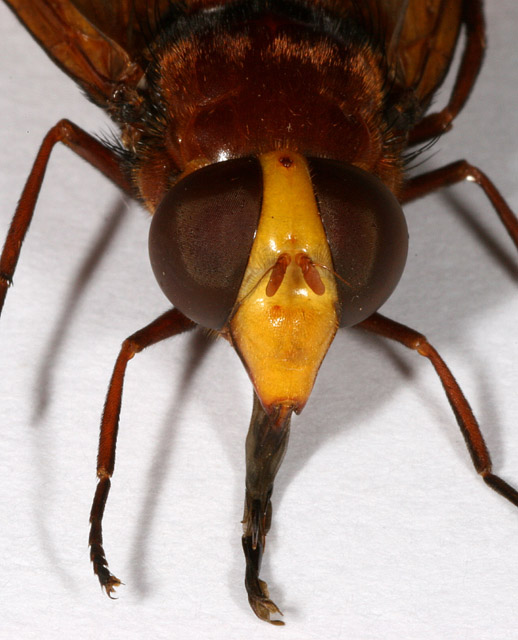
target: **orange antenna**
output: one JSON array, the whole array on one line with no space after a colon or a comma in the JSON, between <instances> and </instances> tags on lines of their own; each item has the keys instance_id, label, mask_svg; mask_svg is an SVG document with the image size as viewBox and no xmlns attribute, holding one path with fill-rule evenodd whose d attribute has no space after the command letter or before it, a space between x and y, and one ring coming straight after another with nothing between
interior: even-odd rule
<instances>
[{"instance_id":1,"label":"orange antenna","mask_svg":"<svg viewBox=\"0 0 518 640\"><path fill-rule=\"evenodd\" d=\"M266 288L266 295L271 298L277 292L283 281L287 268L291 261L291 257L287 254L283 253L278 258L275 264L271 269L270 279Z\"/></svg>"},{"instance_id":2,"label":"orange antenna","mask_svg":"<svg viewBox=\"0 0 518 640\"><path fill-rule=\"evenodd\" d=\"M312 291L317 295L323 295L325 291L325 286L317 270L314 262L306 254L301 252L296 255L295 258L296 264L301 268L304 279Z\"/></svg>"}]
</instances>

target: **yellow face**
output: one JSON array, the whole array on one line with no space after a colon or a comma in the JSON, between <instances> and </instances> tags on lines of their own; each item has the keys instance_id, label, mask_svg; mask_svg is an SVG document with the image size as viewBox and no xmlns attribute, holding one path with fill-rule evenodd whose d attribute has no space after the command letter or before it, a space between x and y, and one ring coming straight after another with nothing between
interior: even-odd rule
<instances>
[{"instance_id":1,"label":"yellow face","mask_svg":"<svg viewBox=\"0 0 518 640\"><path fill-rule=\"evenodd\" d=\"M244 362L260 400L267 412L281 406L300 412L308 399L318 370L338 327L337 307L337 293L330 250L318 210L307 163L301 155L287 150L279 150L259 156L263 171L264 188L261 215L246 272L237 298L236 311L232 317L228 328L234 345Z\"/></svg>"}]
</instances>

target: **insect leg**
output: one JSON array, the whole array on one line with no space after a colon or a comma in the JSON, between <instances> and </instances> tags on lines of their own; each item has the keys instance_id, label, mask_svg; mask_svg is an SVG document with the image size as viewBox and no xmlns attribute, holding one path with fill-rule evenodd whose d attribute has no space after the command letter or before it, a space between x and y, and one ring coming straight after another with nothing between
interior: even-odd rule
<instances>
[{"instance_id":1,"label":"insect leg","mask_svg":"<svg viewBox=\"0 0 518 640\"><path fill-rule=\"evenodd\" d=\"M11 283L24 239L32 219L39 192L43 181L50 155L55 144L61 142L99 170L124 191L131 194L131 185L120 167L119 158L112 150L68 120L61 120L46 135L39 150L25 185L10 227L8 233L0 260L0 314L2 309L7 291Z\"/></svg>"},{"instance_id":2,"label":"insect leg","mask_svg":"<svg viewBox=\"0 0 518 640\"><path fill-rule=\"evenodd\" d=\"M357 325L358 327L398 342L429 359L436 371L440 379L463 435L475 469L489 486L518 507L518 491L498 476L492 473L492 465L489 452L477 421L467 400L451 372L436 350L423 335L408 327L376 313Z\"/></svg>"},{"instance_id":3,"label":"insect leg","mask_svg":"<svg viewBox=\"0 0 518 640\"><path fill-rule=\"evenodd\" d=\"M249 602L256 615L261 619L276 625L283 625L283 621L270 619L271 614L283 614L269 597L267 584L259 578L260 567L265 545L265 539L271 523L272 512L271 501L274 479L284 456L288 443L290 427L291 409L286 410L282 407L271 416L266 413L255 393L251 422L246 442L246 492L242 543L246 561L245 585L247 590Z\"/></svg>"},{"instance_id":4,"label":"insect leg","mask_svg":"<svg viewBox=\"0 0 518 640\"><path fill-rule=\"evenodd\" d=\"M441 111L430 114L423 118L410 133L409 140L409 145L419 144L435 137L450 129L452 123L463 107L469 96L481 67L486 44L484 14L483 16L482 0L463 0L463 22L466 28L466 43L453 88L448 104Z\"/></svg>"},{"instance_id":5,"label":"insect leg","mask_svg":"<svg viewBox=\"0 0 518 640\"><path fill-rule=\"evenodd\" d=\"M101 423L97 467L98 483L90 515L90 532L89 541L91 562L102 586L110 597L120 582L109 570L103 546L102 525L103 514L111 483L110 479L114 470L116 444L121 404L124 376L128 362L134 355L147 347L173 336L194 328L195 324L176 309L171 309L142 329L127 338L123 343L110 380Z\"/></svg>"},{"instance_id":6,"label":"insect leg","mask_svg":"<svg viewBox=\"0 0 518 640\"><path fill-rule=\"evenodd\" d=\"M482 188L514 243L518 247L518 219L499 192L493 183L481 170L464 160L460 160L435 170L423 174L410 179L404 187L400 202L405 203L423 196L438 189L466 180L477 183Z\"/></svg>"}]
</instances>

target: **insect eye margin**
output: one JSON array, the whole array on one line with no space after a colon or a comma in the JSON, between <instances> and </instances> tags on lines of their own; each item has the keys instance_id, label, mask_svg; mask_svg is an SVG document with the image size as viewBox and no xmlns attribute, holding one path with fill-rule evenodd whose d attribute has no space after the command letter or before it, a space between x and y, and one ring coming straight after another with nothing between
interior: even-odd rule
<instances>
[{"instance_id":1,"label":"insect eye margin","mask_svg":"<svg viewBox=\"0 0 518 640\"><path fill-rule=\"evenodd\" d=\"M261 166L256 157L244 157L208 165L188 175L177 183L167 192L153 216L149 234L149 250L152 269L161 288L173 305L192 320L207 328L218 330L224 326L234 306L246 269L262 206L263 180Z\"/></svg>"},{"instance_id":2,"label":"insect eye margin","mask_svg":"<svg viewBox=\"0 0 518 640\"><path fill-rule=\"evenodd\" d=\"M408 251L408 230L402 209L396 197L377 177L355 166L329 159L309 157L308 161L316 200L333 259L340 309L339 314L341 327L353 326L373 314L390 296L400 279L405 265Z\"/></svg>"}]
</instances>

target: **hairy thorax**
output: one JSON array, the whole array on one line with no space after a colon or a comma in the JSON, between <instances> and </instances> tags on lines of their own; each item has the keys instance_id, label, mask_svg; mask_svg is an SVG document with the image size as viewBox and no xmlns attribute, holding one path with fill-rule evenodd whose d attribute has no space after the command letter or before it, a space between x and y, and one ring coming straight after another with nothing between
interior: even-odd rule
<instances>
[{"instance_id":1,"label":"hairy thorax","mask_svg":"<svg viewBox=\"0 0 518 640\"><path fill-rule=\"evenodd\" d=\"M271 16L249 23L244 31L241 24L221 32L194 33L159 49L155 86L161 106L156 135L141 143L140 154L146 160L135 168L135 181L144 201L152 212L165 191L180 177L204 165L232 158L259 154L277 149L290 149L306 156L326 157L347 162L375 174L392 190L397 192L401 177L398 149L384 119L383 81L380 55L357 39L334 39L303 24L278 21Z\"/></svg>"}]
</instances>

